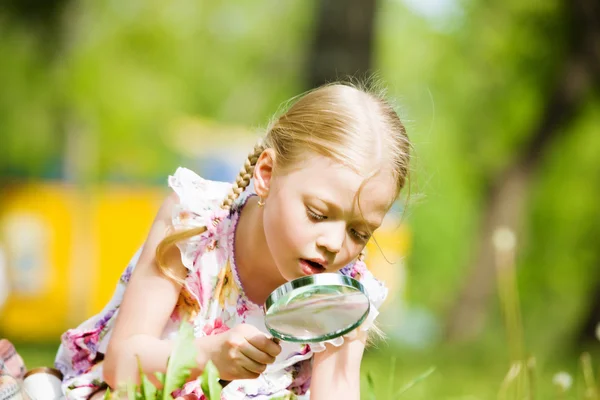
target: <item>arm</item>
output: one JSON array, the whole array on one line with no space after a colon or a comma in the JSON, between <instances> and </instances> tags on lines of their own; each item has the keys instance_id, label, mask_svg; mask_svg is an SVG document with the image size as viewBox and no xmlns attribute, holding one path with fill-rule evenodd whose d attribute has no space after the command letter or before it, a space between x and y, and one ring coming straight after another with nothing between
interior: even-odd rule
<instances>
[{"instance_id":1,"label":"arm","mask_svg":"<svg viewBox=\"0 0 600 400\"><path fill-rule=\"evenodd\" d=\"M123 298L105 358L103 371L105 381L112 387L121 382L138 380L136 355L138 355L145 372L164 371L172 346L172 342L159 339L177 302L181 287L162 275L156 263L155 256L156 247L165 236L171 224L172 210L179 198L173 193L162 205L153 223L138 262L129 282ZM175 246L168 258L169 265L175 265L181 279L185 277L185 268L181 262L179 250ZM199 366L203 366L206 361L199 358Z\"/></svg>"},{"instance_id":2,"label":"arm","mask_svg":"<svg viewBox=\"0 0 600 400\"><path fill-rule=\"evenodd\" d=\"M341 399L350 400L360 400L360 366L367 338L367 333L363 331L359 331L357 338L350 340L346 337L343 346L338 347L327 345L326 350L315 354L313 364L312 376L310 389L311 393L311 400Z\"/></svg>"},{"instance_id":3,"label":"arm","mask_svg":"<svg viewBox=\"0 0 600 400\"><path fill-rule=\"evenodd\" d=\"M156 248L172 225L171 221L173 206L178 203L178 196L174 193L162 205L152 226L137 264L127 286L124 295L105 357L103 372L105 381L113 388L122 382L138 382L138 356L144 373L157 384L152 373L158 371L165 372L167 361L174 344L168 340L160 340L161 335L175 307L179 297L181 286L167 278L161 273L155 259ZM270 340L255 327L248 325L239 325L226 332L211 336L196 338L195 343L197 354L197 367L193 370L190 378L194 379L202 372L209 359L213 359L223 378L229 380L255 378L266 369L266 365L274 361L281 348ZM169 265L174 266L179 278L185 278L186 270L181 261L181 253L177 247L173 246L166 258Z\"/></svg>"}]
</instances>

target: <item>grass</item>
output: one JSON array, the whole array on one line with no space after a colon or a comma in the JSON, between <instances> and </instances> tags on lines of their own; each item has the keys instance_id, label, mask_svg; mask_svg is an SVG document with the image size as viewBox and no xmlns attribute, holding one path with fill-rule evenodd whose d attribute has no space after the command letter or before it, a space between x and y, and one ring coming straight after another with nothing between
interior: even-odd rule
<instances>
[{"instance_id":1,"label":"grass","mask_svg":"<svg viewBox=\"0 0 600 400\"><path fill-rule=\"evenodd\" d=\"M37 367L46 366L51 367L53 366L55 357L59 346L58 342L33 343L25 342L20 342L9 338L13 343L17 351L23 359L27 368L32 369Z\"/></svg>"},{"instance_id":2,"label":"grass","mask_svg":"<svg viewBox=\"0 0 600 400\"><path fill-rule=\"evenodd\" d=\"M363 378L363 399L368 400L372 398L367 391L368 384L366 378L368 371L373 381L375 399L380 400L388 400L405 386L434 366L435 370L423 380L417 382L397 398L415 400L477 400L498 399L502 382L509 370L506 344L500 343L496 346L492 346L488 343L466 347L445 345L425 351L418 351L379 343L379 348L370 350L366 354L362 364ZM539 389L536 395L538 400L557 399L571 400L580 399L585 383L581 363L574 357L561 360L538 361L535 373ZM16 342L15 346L29 368L52 365L58 348L58 343L28 343ZM561 371L567 371L573 378L573 387L562 397L558 397L558 390L552 382L555 374ZM597 362L594 366L597 385L599 367ZM592 379L594 373L588 373L588 379Z\"/></svg>"},{"instance_id":3,"label":"grass","mask_svg":"<svg viewBox=\"0 0 600 400\"><path fill-rule=\"evenodd\" d=\"M574 400L597 400L592 396L584 397L595 382L597 386L599 366L597 362L592 366L592 357L584 356L587 372L584 373L584 363L575 356L561 360L536 361L529 369L525 366L519 373L528 373L534 392L522 391L517 397L514 376L508 376L511 369L506 356L507 349L503 346L489 347L485 350L473 348L466 351L461 347L442 346L432 350L417 352L406 349L383 348L375 351L369 351L363 360L362 400L393 400L433 400L551 400L555 399ZM562 371L568 373L573 380L572 387L563 393L553 382L556 374ZM417 382L399 396L392 396L416 378ZM366 372L373 378L373 395L369 394ZM433 367L434 371L424 379L417 379ZM396 365L392 368L394 358L398 359Z\"/></svg>"},{"instance_id":4,"label":"grass","mask_svg":"<svg viewBox=\"0 0 600 400\"><path fill-rule=\"evenodd\" d=\"M363 362L363 371L368 371L362 387L362 398L370 400L394 400L398 399L427 400L485 400L489 399L508 400L600 400L598 384L600 380L599 366L594 364L594 357L587 352L578 356L569 355L563 348L545 352L551 356L537 359L528 353L522 321L515 271L516 238L510 230L500 228L494 236L494 243L499 298L504 324L505 340L494 338L463 346L443 345L425 352L416 352L406 349L385 347L378 350L368 352ZM557 360L556 353L566 358Z\"/></svg>"},{"instance_id":5,"label":"grass","mask_svg":"<svg viewBox=\"0 0 600 400\"><path fill-rule=\"evenodd\" d=\"M382 343L376 348L367 351L362 364L362 399L371 400L489 400L600 400L598 384L600 380L598 360L600 353L571 354L563 348L545 349L537 359L528 353L522 323L515 271L515 241L510 232L504 231L499 234L495 241L499 299L505 327L478 342L465 345L453 345L443 344L436 348L418 351ZM15 346L25 361L28 368L52 365L59 343L32 344L15 342Z\"/></svg>"}]
</instances>

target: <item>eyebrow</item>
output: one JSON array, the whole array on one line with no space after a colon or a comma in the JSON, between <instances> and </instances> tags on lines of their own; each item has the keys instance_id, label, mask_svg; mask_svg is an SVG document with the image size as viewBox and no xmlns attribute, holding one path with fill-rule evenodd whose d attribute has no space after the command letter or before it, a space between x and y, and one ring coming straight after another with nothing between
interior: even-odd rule
<instances>
[{"instance_id":1,"label":"eyebrow","mask_svg":"<svg viewBox=\"0 0 600 400\"><path fill-rule=\"evenodd\" d=\"M334 209L334 210L343 212L344 211L341 206L340 206L334 202L323 198L315 194L314 198L320 201L325 204L328 208ZM376 230L380 225L369 221L365 218L364 217L361 212L361 220L360 218L361 223L362 223L366 224L369 231L372 232ZM358 210L361 211L360 209Z\"/></svg>"}]
</instances>

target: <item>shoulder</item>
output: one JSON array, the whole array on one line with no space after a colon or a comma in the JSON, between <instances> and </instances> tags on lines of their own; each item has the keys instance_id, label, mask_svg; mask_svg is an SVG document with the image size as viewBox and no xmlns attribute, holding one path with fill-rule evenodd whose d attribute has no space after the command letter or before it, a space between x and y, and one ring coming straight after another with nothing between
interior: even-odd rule
<instances>
[{"instance_id":1,"label":"shoulder","mask_svg":"<svg viewBox=\"0 0 600 400\"><path fill-rule=\"evenodd\" d=\"M190 210L198 213L202 213L212 208L218 203L223 200L232 186L230 183L207 180L203 178L191 170L180 166L168 179L168 185L173 191L180 204L187 206Z\"/></svg>"},{"instance_id":2,"label":"shoulder","mask_svg":"<svg viewBox=\"0 0 600 400\"><path fill-rule=\"evenodd\" d=\"M362 284L372 304L375 308L379 308L383 303L388 293L388 289L383 281L376 278L369 270L365 262L361 260L356 260L343 268L338 272L355 279Z\"/></svg>"},{"instance_id":3,"label":"shoulder","mask_svg":"<svg viewBox=\"0 0 600 400\"><path fill-rule=\"evenodd\" d=\"M170 211L170 223L175 234L183 234L182 239L174 242L180 251L182 264L188 271L186 279L186 286L190 292L198 297L202 305L206 300L200 293L207 295L209 282L216 282L216 277L226 263L230 252L229 245L232 237L233 225L233 210L221 208L221 204L230 191L233 184L205 179L189 169L180 167L168 179L169 186L173 191L170 197L174 203Z\"/></svg>"}]
</instances>

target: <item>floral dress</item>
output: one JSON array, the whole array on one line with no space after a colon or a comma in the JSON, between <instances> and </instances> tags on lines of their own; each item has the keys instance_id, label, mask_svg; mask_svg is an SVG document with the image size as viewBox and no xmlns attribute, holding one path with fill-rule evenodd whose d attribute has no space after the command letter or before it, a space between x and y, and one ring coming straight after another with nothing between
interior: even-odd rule
<instances>
[{"instance_id":1,"label":"floral dress","mask_svg":"<svg viewBox=\"0 0 600 400\"><path fill-rule=\"evenodd\" d=\"M251 193L243 193L229 211L222 210L219 205L230 189L230 184L205 180L188 169L180 168L169 179L169 185L178 195L179 203L174 209L172 223L176 230L202 226L210 228L205 232L179 244L183 263L188 272L179 300L162 334L162 339L173 339L183 318L189 319L193 323L195 336L199 337L221 333L239 324L251 324L266 333L263 306L253 303L245 294L236 270L234 246L236 228L240 213ZM93 393L104 386L102 375L102 362L127 284L142 250L138 250L120 278L114 295L102 312L63 334L55 365L64 374L63 389L67 400L86 399ZM276 398L307 399L310 385L313 353L325 350L325 343L304 344L281 342L282 352L259 378L233 381L222 390L222 399L233 400L251 399L264 400ZM368 330L377 315L377 310L387 295L387 288L370 273L362 261L355 261L338 272L360 281L365 287L371 302L369 316L359 329ZM191 381L176 395L195 394L199 400L204 398L198 381ZM345 341L343 336L327 342L339 347ZM357 334L353 332L345 337Z\"/></svg>"}]
</instances>

